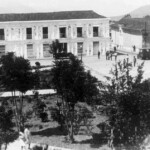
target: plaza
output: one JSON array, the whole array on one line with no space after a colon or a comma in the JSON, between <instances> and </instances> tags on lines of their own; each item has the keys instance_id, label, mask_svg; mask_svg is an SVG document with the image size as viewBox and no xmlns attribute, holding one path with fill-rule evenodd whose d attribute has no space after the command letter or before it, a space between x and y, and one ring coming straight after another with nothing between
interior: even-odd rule
<instances>
[{"instance_id":1,"label":"plaza","mask_svg":"<svg viewBox=\"0 0 150 150\"><path fill-rule=\"evenodd\" d=\"M90 70L92 75L96 77L97 79L102 81L106 81L106 77L110 77L111 76L110 72L113 67L116 63L117 62L122 61L128 57L129 58L129 62L132 62L133 65L133 57L137 55L132 53L127 56L127 54L118 55L117 60L116 62L114 57L113 56L112 60L106 60L106 56L105 55L101 55L99 60L97 55L91 56L86 56L82 57L82 59L84 66L86 70ZM131 72L133 76L136 76L137 70L137 66L144 62L144 66L143 69L144 73L143 75L143 79L148 79L150 76L150 72L149 68L150 64L150 60L143 60L137 59L137 63L135 67L133 67ZM30 62L32 66L35 66L35 62L39 61L41 65L45 66L50 65L52 65L54 60L51 58L52 59L35 60L31 60ZM77 58L81 60L81 57L79 57Z\"/></svg>"}]
</instances>

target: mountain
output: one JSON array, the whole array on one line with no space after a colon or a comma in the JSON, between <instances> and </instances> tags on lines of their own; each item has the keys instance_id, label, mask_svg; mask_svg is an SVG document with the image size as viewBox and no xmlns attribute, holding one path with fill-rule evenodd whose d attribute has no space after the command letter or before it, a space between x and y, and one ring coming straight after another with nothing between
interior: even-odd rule
<instances>
[{"instance_id":1,"label":"mountain","mask_svg":"<svg viewBox=\"0 0 150 150\"><path fill-rule=\"evenodd\" d=\"M116 16L110 17L112 21L118 21L124 17L124 15L120 16Z\"/></svg>"},{"instance_id":2,"label":"mountain","mask_svg":"<svg viewBox=\"0 0 150 150\"><path fill-rule=\"evenodd\" d=\"M149 15L150 17L150 5L147 5L140 7L128 13L129 14L130 14L132 18L142 18ZM110 17L112 21L118 21L126 15L127 14L120 16L116 16Z\"/></svg>"},{"instance_id":3,"label":"mountain","mask_svg":"<svg viewBox=\"0 0 150 150\"><path fill-rule=\"evenodd\" d=\"M148 15L150 15L150 5L146 5L144 6L143 6L139 8L138 8L133 11L128 14L130 14L132 18L140 18L144 17Z\"/></svg>"}]
</instances>

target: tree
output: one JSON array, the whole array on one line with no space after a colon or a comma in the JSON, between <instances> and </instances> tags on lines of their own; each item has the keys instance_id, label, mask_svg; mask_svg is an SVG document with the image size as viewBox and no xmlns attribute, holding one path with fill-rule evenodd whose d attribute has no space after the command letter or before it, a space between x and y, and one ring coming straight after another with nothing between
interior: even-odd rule
<instances>
[{"instance_id":1,"label":"tree","mask_svg":"<svg viewBox=\"0 0 150 150\"><path fill-rule=\"evenodd\" d=\"M71 54L72 53L68 53L67 50L68 49L65 49L59 41L57 38L56 40L51 43L53 44L50 44L50 51L48 51L52 54L53 54L54 59L59 59L68 58Z\"/></svg>"},{"instance_id":2,"label":"tree","mask_svg":"<svg viewBox=\"0 0 150 150\"><path fill-rule=\"evenodd\" d=\"M110 105L108 114L109 118L108 120L110 126L113 131L114 136L113 141L116 145L122 144L126 146L129 145L136 146L137 149L139 149L139 143L141 143L146 135L150 132L150 123L149 119L150 115L150 100L149 102L150 95L149 91L144 91L146 85L148 84L142 81L143 77L143 69L144 63L138 66L137 72L137 76L133 77L131 75L131 63L126 62L122 63L123 62L119 62L114 66L114 70L112 72L112 77L109 81L108 87L106 91L104 91L103 97ZM132 149L134 149L133 146Z\"/></svg>"},{"instance_id":3,"label":"tree","mask_svg":"<svg viewBox=\"0 0 150 150\"><path fill-rule=\"evenodd\" d=\"M56 40L51 43L53 44L50 44L50 53L52 53L54 58L56 58L56 54L59 53L63 52L62 51L61 46L59 42L60 41L56 39Z\"/></svg>"},{"instance_id":4,"label":"tree","mask_svg":"<svg viewBox=\"0 0 150 150\"><path fill-rule=\"evenodd\" d=\"M96 78L91 76L90 72L86 72L81 61L77 59L74 55L70 55L68 60L62 60L64 59L56 60L54 61L54 65L51 71L53 77L52 81L53 87L57 90L57 94L61 96L61 100L62 101L58 102L59 106L59 115L60 113L65 123L66 129L70 139L73 143L74 139L75 125L76 116L75 105L79 102L84 102L91 103L93 96L97 94L98 90L96 84L97 80Z\"/></svg>"},{"instance_id":5,"label":"tree","mask_svg":"<svg viewBox=\"0 0 150 150\"><path fill-rule=\"evenodd\" d=\"M32 72L32 71L29 60L25 59L22 57L17 57L11 52L1 57L0 61L1 65L0 69L1 73L1 83L5 89L6 90L8 91L9 89L12 93L12 94L14 101L15 112L14 113L16 117L16 124L19 130L20 130L21 127L23 127L23 94L24 94L30 89L32 89L35 83L34 82L34 75ZM17 90L21 92L21 97L18 105L18 102L15 97L15 93Z\"/></svg>"},{"instance_id":6,"label":"tree","mask_svg":"<svg viewBox=\"0 0 150 150\"><path fill-rule=\"evenodd\" d=\"M17 134L14 132L13 127L13 121L12 123L13 114L12 110L10 108L3 105L1 105L0 108L0 148L1 150L1 145L4 144L5 144L5 149L7 149L7 145L9 142L13 142L17 137Z\"/></svg>"}]
</instances>

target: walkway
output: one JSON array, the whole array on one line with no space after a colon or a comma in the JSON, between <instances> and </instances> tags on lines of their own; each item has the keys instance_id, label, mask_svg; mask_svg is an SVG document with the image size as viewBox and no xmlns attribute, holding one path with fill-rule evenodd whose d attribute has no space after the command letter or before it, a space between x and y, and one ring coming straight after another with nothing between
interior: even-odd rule
<instances>
[{"instance_id":1,"label":"walkway","mask_svg":"<svg viewBox=\"0 0 150 150\"><path fill-rule=\"evenodd\" d=\"M8 144L7 150L21 150L21 146L19 140L17 140L12 143ZM48 146L48 149L46 150L73 150L71 149L64 148L52 146ZM40 144L31 143L31 147L32 149L35 145L39 145ZM3 150L4 150L3 146L2 149Z\"/></svg>"},{"instance_id":2,"label":"walkway","mask_svg":"<svg viewBox=\"0 0 150 150\"><path fill-rule=\"evenodd\" d=\"M54 94L57 92L55 90L51 89L44 89L42 90L35 90L39 92L38 93L41 95L48 94ZM12 96L12 92L0 92L0 97L11 97ZM31 90L27 91L24 95L34 95L34 93L36 91ZM21 93L18 91L16 91L15 94L15 96L21 96Z\"/></svg>"}]
</instances>

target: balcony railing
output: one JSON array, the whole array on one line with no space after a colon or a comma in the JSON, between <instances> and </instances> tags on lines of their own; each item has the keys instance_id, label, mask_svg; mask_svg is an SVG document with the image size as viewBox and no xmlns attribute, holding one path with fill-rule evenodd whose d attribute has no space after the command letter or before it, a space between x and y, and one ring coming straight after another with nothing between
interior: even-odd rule
<instances>
[{"instance_id":1,"label":"balcony railing","mask_svg":"<svg viewBox=\"0 0 150 150\"><path fill-rule=\"evenodd\" d=\"M0 35L0 40L5 40L5 39L4 35Z\"/></svg>"},{"instance_id":2,"label":"balcony railing","mask_svg":"<svg viewBox=\"0 0 150 150\"><path fill-rule=\"evenodd\" d=\"M43 34L43 39L48 39L48 34Z\"/></svg>"},{"instance_id":3,"label":"balcony railing","mask_svg":"<svg viewBox=\"0 0 150 150\"><path fill-rule=\"evenodd\" d=\"M60 38L66 38L66 33L60 33Z\"/></svg>"},{"instance_id":4,"label":"balcony railing","mask_svg":"<svg viewBox=\"0 0 150 150\"><path fill-rule=\"evenodd\" d=\"M27 39L32 39L32 34L28 34L26 35Z\"/></svg>"}]
</instances>

